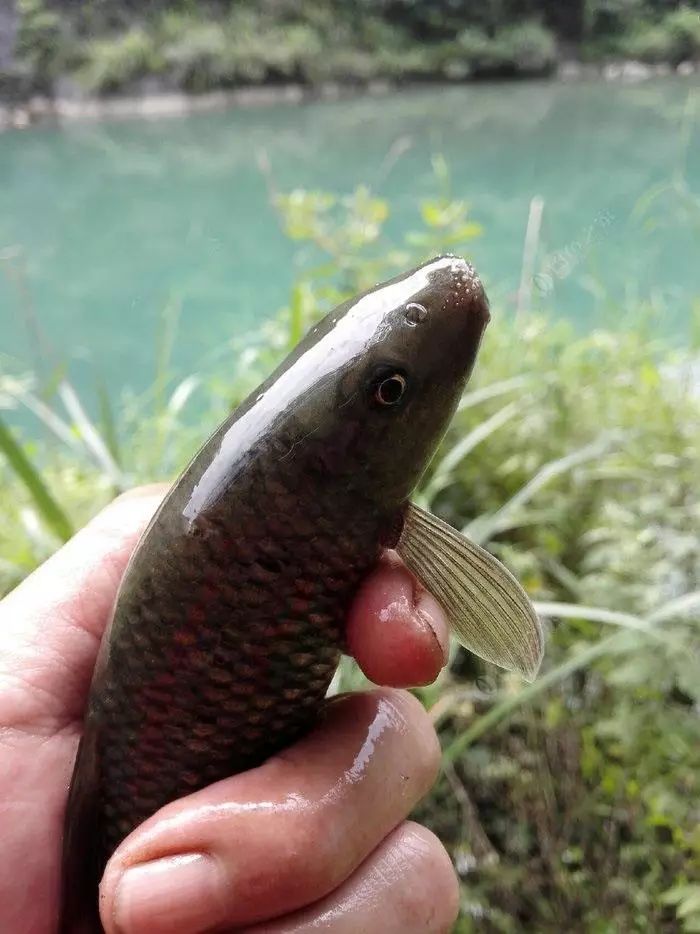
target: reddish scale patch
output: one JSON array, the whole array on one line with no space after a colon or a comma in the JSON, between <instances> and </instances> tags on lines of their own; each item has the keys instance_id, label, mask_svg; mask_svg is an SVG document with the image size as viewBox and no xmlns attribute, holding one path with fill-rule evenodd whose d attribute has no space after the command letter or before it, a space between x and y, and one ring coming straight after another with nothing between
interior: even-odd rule
<instances>
[{"instance_id":1,"label":"reddish scale patch","mask_svg":"<svg viewBox=\"0 0 700 934\"><path fill-rule=\"evenodd\" d=\"M303 596L309 597L313 595L317 588L315 582L308 578L296 578L294 582L295 589Z\"/></svg>"},{"instance_id":2,"label":"reddish scale patch","mask_svg":"<svg viewBox=\"0 0 700 934\"><path fill-rule=\"evenodd\" d=\"M206 619L206 609L196 603L193 603L187 606L186 617L188 622L194 626L200 626Z\"/></svg>"},{"instance_id":3,"label":"reddish scale patch","mask_svg":"<svg viewBox=\"0 0 700 934\"><path fill-rule=\"evenodd\" d=\"M184 629L180 629L173 632L172 637L173 641L178 645L185 647L189 647L197 643L197 635L195 631Z\"/></svg>"},{"instance_id":4,"label":"reddish scale patch","mask_svg":"<svg viewBox=\"0 0 700 934\"><path fill-rule=\"evenodd\" d=\"M308 615L310 608L310 600L298 597L291 597L288 601L289 610L294 614L304 616Z\"/></svg>"}]
</instances>

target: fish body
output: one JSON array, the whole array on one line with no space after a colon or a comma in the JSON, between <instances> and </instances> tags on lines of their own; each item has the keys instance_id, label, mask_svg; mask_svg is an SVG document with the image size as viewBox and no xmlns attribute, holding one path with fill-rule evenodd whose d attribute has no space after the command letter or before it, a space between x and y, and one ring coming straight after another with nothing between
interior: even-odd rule
<instances>
[{"instance_id":1,"label":"fish body","mask_svg":"<svg viewBox=\"0 0 700 934\"><path fill-rule=\"evenodd\" d=\"M443 434L469 376L489 313L484 291L471 265L448 255L429 262L342 305L314 327L284 363L230 417L205 444L170 491L140 541L127 568L98 657L67 807L63 865L64 931L98 931L97 886L108 857L124 837L167 802L260 763L307 731L317 717L344 645L344 622L352 597L384 548L396 545L402 532L410 496Z\"/></svg>"}]
</instances>

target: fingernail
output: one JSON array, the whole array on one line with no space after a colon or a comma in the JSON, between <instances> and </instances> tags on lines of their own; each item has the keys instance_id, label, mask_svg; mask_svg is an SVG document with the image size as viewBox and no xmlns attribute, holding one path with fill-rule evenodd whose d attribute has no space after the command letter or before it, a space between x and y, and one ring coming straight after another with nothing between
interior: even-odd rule
<instances>
[{"instance_id":1,"label":"fingernail","mask_svg":"<svg viewBox=\"0 0 700 934\"><path fill-rule=\"evenodd\" d=\"M413 605L416 615L421 619L431 633L442 658L442 668L449 662L450 640L448 627L444 612L441 606L434 596L427 590L415 575L411 573Z\"/></svg>"},{"instance_id":2,"label":"fingernail","mask_svg":"<svg viewBox=\"0 0 700 934\"><path fill-rule=\"evenodd\" d=\"M426 623L435 640L435 641L439 648L442 658L442 667L446 666L449 660L449 646L446 646L440 638L436 629L432 624L430 618L419 610L417 612Z\"/></svg>"},{"instance_id":3,"label":"fingernail","mask_svg":"<svg viewBox=\"0 0 700 934\"><path fill-rule=\"evenodd\" d=\"M418 615L426 624L432 633L442 654L443 666L448 663L450 646L448 630L444 624L438 625L438 619L444 619L444 614L437 600L429 592L425 591L419 595L414 609Z\"/></svg>"},{"instance_id":4,"label":"fingernail","mask_svg":"<svg viewBox=\"0 0 700 934\"><path fill-rule=\"evenodd\" d=\"M126 869L116 889L113 917L116 929L121 934L147 930L152 934L158 934L174 930L203 931L221 922L223 917L224 881L220 867L213 857L201 854L187 854L159 859Z\"/></svg>"}]
</instances>

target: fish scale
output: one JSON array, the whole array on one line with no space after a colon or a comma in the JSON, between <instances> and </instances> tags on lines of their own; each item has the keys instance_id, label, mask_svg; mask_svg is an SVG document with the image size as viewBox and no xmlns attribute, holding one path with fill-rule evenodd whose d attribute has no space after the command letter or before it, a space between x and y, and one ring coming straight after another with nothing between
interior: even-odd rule
<instances>
[{"instance_id":1,"label":"fish scale","mask_svg":"<svg viewBox=\"0 0 700 934\"><path fill-rule=\"evenodd\" d=\"M262 761L305 728L319 707L335 669L342 642L342 623L357 582L378 557L376 515L330 541L323 536L321 523L301 522L302 532L288 524L285 537L271 541L267 512L258 510L257 524L243 523L247 533L241 534L238 516L252 517L253 511L228 504L207 517L202 529L159 562L154 555L152 570L130 585L129 574L112 628L111 666L91 715L106 725L101 732L100 747L110 751L102 765L105 852L111 851L126 834L168 801ZM270 516L290 515L289 494L278 494ZM239 484L236 501L252 496L261 483ZM315 490L316 506L307 515L322 516ZM182 574L182 567L207 570ZM153 778L153 761L158 762L158 779ZM212 728L203 735L197 728L203 724ZM294 495L294 506L299 509L299 490Z\"/></svg>"},{"instance_id":2,"label":"fish scale","mask_svg":"<svg viewBox=\"0 0 700 934\"><path fill-rule=\"evenodd\" d=\"M352 598L384 548L397 544L410 495L448 424L471 369L488 315L486 299L473 268L455 257L440 257L341 306L319 323L280 366L211 437L176 482L138 544L123 578L111 621L100 648L68 801L64 839L62 932L99 932L97 886L108 857L127 834L168 802L261 763L310 729L318 715L344 645L344 624Z\"/></svg>"}]
</instances>

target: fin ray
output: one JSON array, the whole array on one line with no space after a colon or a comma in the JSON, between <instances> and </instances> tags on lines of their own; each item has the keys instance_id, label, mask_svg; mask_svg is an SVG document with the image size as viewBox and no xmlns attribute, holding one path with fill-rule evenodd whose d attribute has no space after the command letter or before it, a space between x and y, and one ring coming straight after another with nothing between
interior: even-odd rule
<instances>
[{"instance_id":1,"label":"fin ray","mask_svg":"<svg viewBox=\"0 0 700 934\"><path fill-rule=\"evenodd\" d=\"M518 671L529 681L534 680L542 658L543 640L540 622L529 598L517 580L494 556L453 529L445 522L414 504L409 503L401 536L396 547L399 554L409 568L435 597L444 609L455 637L466 648L485 659L507 669Z\"/></svg>"}]
</instances>

